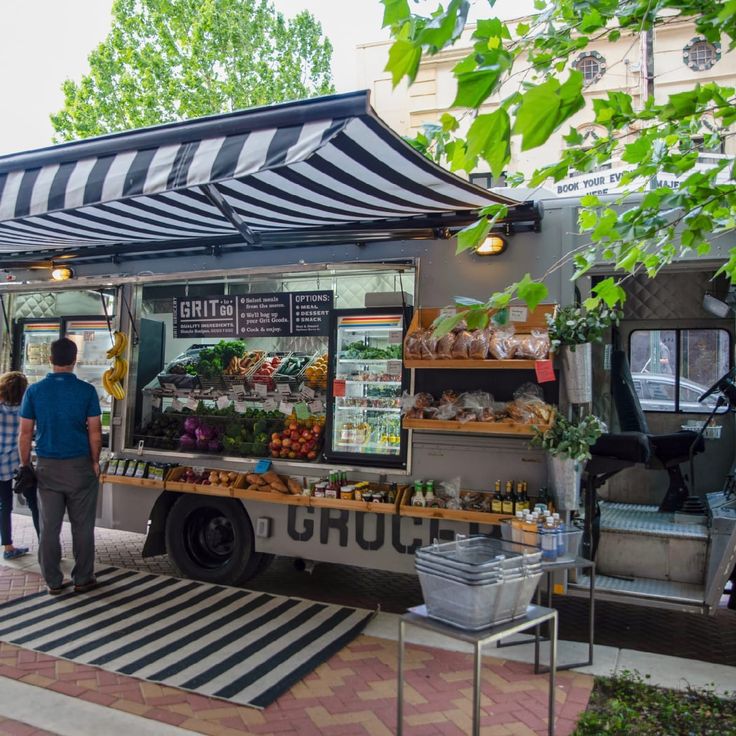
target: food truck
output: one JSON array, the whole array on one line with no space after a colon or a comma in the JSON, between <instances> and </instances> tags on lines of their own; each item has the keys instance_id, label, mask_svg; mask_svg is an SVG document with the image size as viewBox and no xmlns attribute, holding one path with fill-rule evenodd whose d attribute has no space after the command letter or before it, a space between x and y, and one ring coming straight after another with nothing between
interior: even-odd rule
<instances>
[{"instance_id":1,"label":"food truck","mask_svg":"<svg viewBox=\"0 0 736 736\"><path fill-rule=\"evenodd\" d=\"M42 377L48 342L65 333L79 344L79 377L94 382L103 397L108 446L98 505L98 525L147 533L143 555L167 554L184 575L213 582L239 585L265 569L274 555L412 573L416 548L457 534L492 533L527 504L550 503L545 452L529 445L533 434L569 408L560 362L550 351L546 322L558 306L579 302L606 273L604 266L574 283L567 267L552 268L579 244L576 200L523 201L475 186L426 160L388 128L371 109L367 91L252 109L111 135L0 157L0 260L6 279L2 285L2 366ZM734 565L736 514L729 492L734 443L733 413L719 405L689 474L690 493L707 500L695 513L658 512L675 456L657 466L648 455L627 455L585 487L600 499L586 508L588 521L596 514L594 552L599 596L712 613ZM728 284L713 276L733 244L722 238L707 259L675 264L654 280L629 278L623 319L593 351L593 411L618 430L612 357L626 356L635 400L648 424L644 438L702 424L714 405L697 398L734 365L734 320ZM550 269L548 302L533 309L513 303L488 330L461 323L444 341L432 338L432 324L459 309L456 297L482 299L528 273L538 276ZM455 234L494 203L509 206L492 231L500 248L456 254ZM587 515L583 497L559 504L566 524ZM566 585L570 595L587 588L581 574Z\"/></svg>"}]
</instances>

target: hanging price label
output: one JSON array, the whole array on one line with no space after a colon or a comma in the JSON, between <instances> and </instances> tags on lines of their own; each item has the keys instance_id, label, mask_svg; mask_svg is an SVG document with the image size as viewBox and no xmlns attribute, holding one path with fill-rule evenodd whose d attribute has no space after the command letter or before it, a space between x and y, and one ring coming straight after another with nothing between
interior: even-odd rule
<instances>
[{"instance_id":1,"label":"hanging price label","mask_svg":"<svg viewBox=\"0 0 736 736\"><path fill-rule=\"evenodd\" d=\"M513 306L509 308L509 320L512 322L523 322L527 321L528 315L528 308L524 306Z\"/></svg>"},{"instance_id":2,"label":"hanging price label","mask_svg":"<svg viewBox=\"0 0 736 736\"><path fill-rule=\"evenodd\" d=\"M343 379L337 379L333 381L333 397L344 397L346 394L346 381Z\"/></svg>"},{"instance_id":3,"label":"hanging price label","mask_svg":"<svg viewBox=\"0 0 736 736\"><path fill-rule=\"evenodd\" d=\"M283 414L287 416L291 414L294 408L292 404L283 400L279 405L279 411Z\"/></svg>"},{"instance_id":4,"label":"hanging price label","mask_svg":"<svg viewBox=\"0 0 736 736\"><path fill-rule=\"evenodd\" d=\"M282 383L276 385L276 391L281 394L289 394L292 392L288 383Z\"/></svg>"},{"instance_id":5,"label":"hanging price label","mask_svg":"<svg viewBox=\"0 0 736 736\"><path fill-rule=\"evenodd\" d=\"M245 402L240 401L236 401L234 405L235 411L240 414L244 414L247 410L247 408Z\"/></svg>"},{"instance_id":6,"label":"hanging price label","mask_svg":"<svg viewBox=\"0 0 736 736\"><path fill-rule=\"evenodd\" d=\"M539 360L535 361L535 368L536 378L538 383L553 382L556 380L553 367L553 362L550 358L545 360Z\"/></svg>"},{"instance_id":7,"label":"hanging price label","mask_svg":"<svg viewBox=\"0 0 736 736\"><path fill-rule=\"evenodd\" d=\"M217 400L216 404L219 409L223 409L229 406L230 404L230 399L226 396L220 396Z\"/></svg>"},{"instance_id":8,"label":"hanging price label","mask_svg":"<svg viewBox=\"0 0 736 736\"><path fill-rule=\"evenodd\" d=\"M295 412L297 419L301 420L305 420L309 418L310 414L309 409L306 403L302 402L299 402L294 405Z\"/></svg>"},{"instance_id":9,"label":"hanging price label","mask_svg":"<svg viewBox=\"0 0 736 736\"><path fill-rule=\"evenodd\" d=\"M198 405L198 401L194 398L190 398L186 400L185 405L188 408L195 411Z\"/></svg>"},{"instance_id":10,"label":"hanging price label","mask_svg":"<svg viewBox=\"0 0 736 736\"><path fill-rule=\"evenodd\" d=\"M308 404L309 411L313 414L320 414L323 410L323 404L321 400L317 399Z\"/></svg>"},{"instance_id":11,"label":"hanging price label","mask_svg":"<svg viewBox=\"0 0 736 736\"><path fill-rule=\"evenodd\" d=\"M177 411L181 411L184 407L184 406L179 400L175 398L172 402L171 406L172 410Z\"/></svg>"},{"instance_id":12,"label":"hanging price label","mask_svg":"<svg viewBox=\"0 0 736 736\"><path fill-rule=\"evenodd\" d=\"M273 399L269 398L264 401L263 405L263 409L266 411L271 411L277 408L277 402Z\"/></svg>"},{"instance_id":13,"label":"hanging price label","mask_svg":"<svg viewBox=\"0 0 736 736\"><path fill-rule=\"evenodd\" d=\"M268 385L264 383L254 383L254 392L256 396L266 396L268 392Z\"/></svg>"},{"instance_id":14,"label":"hanging price label","mask_svg":"<svg viewBox=\"0 0 736 736\"><path fill-rule=\"evenodd\" d=\"M301 391L303 396L308 399L314 399L316 394L314 390L310 387L303 385Z\"/></svg>"}]
</instances>

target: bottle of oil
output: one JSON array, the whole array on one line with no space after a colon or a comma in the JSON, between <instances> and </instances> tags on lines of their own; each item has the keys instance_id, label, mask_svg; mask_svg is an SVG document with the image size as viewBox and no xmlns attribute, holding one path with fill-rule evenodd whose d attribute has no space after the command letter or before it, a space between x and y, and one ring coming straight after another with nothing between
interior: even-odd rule
<instances>
[{"instance_id":1,"label":"bottle of oil","mask_svg":"<svg viewBox=\"0 0 736 736\"><path fill-rule=\"evenodd\" d=\"M503 502L501 490L501 481L496 479L495 483L494 492L491 501L491 513L503 514Z\"/></svg>"},{"instance_id":2,"label":"bottle of oil","mask_svg":"<svg viewBox=\"0 0 736 736\"><path fill-rule=\"evenodd\" d=\"M507 481L502 501L502 514L514 515L513 481Z\"/></svg>"}]
</instances>

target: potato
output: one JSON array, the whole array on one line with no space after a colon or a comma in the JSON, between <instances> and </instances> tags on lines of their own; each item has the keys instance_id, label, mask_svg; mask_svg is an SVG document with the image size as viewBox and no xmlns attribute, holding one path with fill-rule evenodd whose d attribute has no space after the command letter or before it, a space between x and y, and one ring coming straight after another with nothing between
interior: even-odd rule
<instances>
[{"instance_id":1,"label":"potato","mask_svg":"<svg viewBox=\"0 0 736 736\"><path fill-rule=\"evenodd\" d=\"M270 484L272 489L280 493L285 494L289 493L289 489L285 484L280 481L276 482Z\"/></svg>"},{"instance_id":2,"label":"potato","mask_svg":"<svg viewBox=\"0 0 736 736\"><path fill-rule=\"evenodd\" d=\"M270 470L262 475L265 482L270 484L277 483L283 484L278 474L274 470Z\"/></svg>"},{"instance_id":3,"label":"potato","mask_svg":"<svg viewBox=\"0 0 736 736\"><path fill-rule=\"evenodd\" d=\"M300 495L303 490L302 486L299 482L292 478L287 478L287 485L290 493L294 495Z\"/></svg>"},{"instance_id":4,"label":"potato","mask_svg":"<svg viewBox=\"0 0 736 736\"><path fill-rule=\"evenodd\" d=\"M267 483L260 474L248 473L246 476L246 480L252 485L266 485Z\"/></svg>"},{"instance_id":5,"label":"potato","mask_svg":"<svg viewBox=\"0 0 736 736\"><path fill-rule=\"evenodd\" d=\"M255 485L251 485L245 490L250 491L259 491L264 490L262 486Z\"/></svg>"}]
</instances>

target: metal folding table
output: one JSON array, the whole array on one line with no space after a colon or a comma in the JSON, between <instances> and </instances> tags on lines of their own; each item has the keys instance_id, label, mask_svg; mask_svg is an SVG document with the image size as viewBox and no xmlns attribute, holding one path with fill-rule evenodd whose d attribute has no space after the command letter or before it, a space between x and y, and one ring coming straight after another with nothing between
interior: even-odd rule
<instances>
[{"instance_id":1,"label":"metal folding table","mask_svg":"<svg viewBox=\"0 0 736 736\"><path fill-rule=\"evenodd\" d=\"M493 626L477 631L470 631L444 623L429 617L424 606L413 608L399 618L398 682L397 695L397 736L403 736L403 704L405 627L413 626L474 645L474 662L472 736L480 736L480 708L482 652L483 646L514 634L535 628L538 634L540 625L548 621L550 630L550 653L548 710L548 735L554 736L555 693L558 614L556 610L535 605L531 605L524 616L505 623ZM539 668L539 649L538 642L535 648L535 673Z\"/></svg>"}]
</instances>

